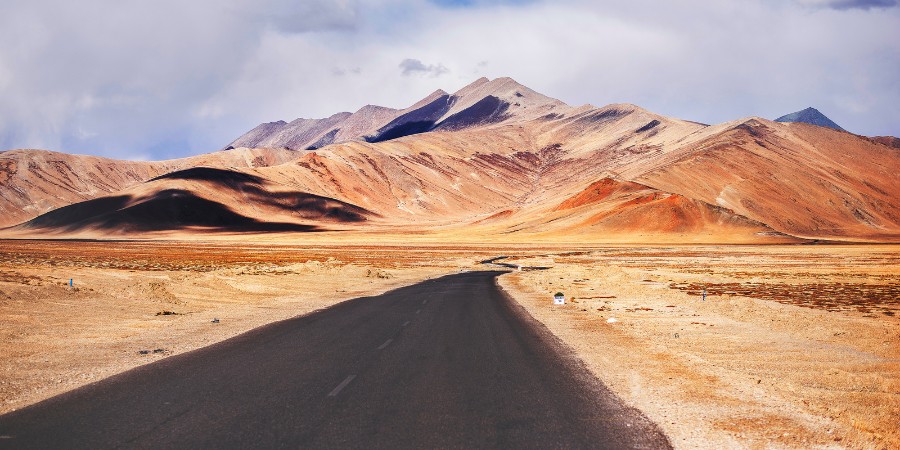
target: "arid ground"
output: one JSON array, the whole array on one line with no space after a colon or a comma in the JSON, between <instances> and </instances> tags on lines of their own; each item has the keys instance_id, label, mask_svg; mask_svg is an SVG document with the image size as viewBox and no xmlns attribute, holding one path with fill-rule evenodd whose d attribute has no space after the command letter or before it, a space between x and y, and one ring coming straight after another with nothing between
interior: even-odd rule
<instances>
[{"instance_id":1,"label":"arid ground","mask_svg":"<svg viewBox=\"0 0 900 450\"><path fill-rule=\"evenodd\" d=\"M0 414L142 364L217 342L263 324L323 308L343 300L377 293L448 273L486 268L480 261L507 254L507 262L550 269L515 271L500 278L502 288L581 356L588 368L617 394L659 424L677 448L895 448L900 447L900 306L900 245L667 246L607 246L419 245L257 244L245 242L33 241L0 240ZM567 305L553 306L551 297L557 290L566 293Z\"/></svg>"}]
</instances>

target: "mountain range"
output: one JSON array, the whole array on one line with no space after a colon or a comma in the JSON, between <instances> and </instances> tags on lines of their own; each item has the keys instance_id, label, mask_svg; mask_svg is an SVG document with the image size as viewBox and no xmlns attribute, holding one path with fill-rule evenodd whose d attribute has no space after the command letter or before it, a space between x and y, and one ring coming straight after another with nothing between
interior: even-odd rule
<instances>
[{"instance_id":1,"label":"mountain range","mask_svg":"<svg viewBox=\"0 0 900 450\"><path fill-rule=\"evenodd\" d=\"M452 94L438 90L404 110L370 106L324 118L264 123L234 140L224 151L173 161L133 162L33 150L0 152L0 207L4 236L76 237L221 235L225 233L284 233L295 238L309 232L341 232L335 236L365 235L430 236L435 240L608 242L798 242L808 239L890 242L900 241L900 152L890 137L870 138L807 123L748 118L710 125L662 116L630 104L574 107L534 91L509 78L480 79Z\"/></svg>"},{"instance_id":2,"label":"mountain range","mask_svg":"<svg viewBox=\"0 0 900 450\"><path fill-rule=\"evenodd\" d=\"M323 119L297 119L290 122L280 121L261 124L230 143L225 149L248 147L282 148L297 150L314 150L328 145L356 140L373 143L431 131L451 131L509 121L525 121L569 109L564 103L533 91L509 78L488 79L481 78L453 94L449 94L442 90L435 91L410 107L400 110L371 105L366 105L354 113L342 112Z\"/></svg>"}]
</instances>

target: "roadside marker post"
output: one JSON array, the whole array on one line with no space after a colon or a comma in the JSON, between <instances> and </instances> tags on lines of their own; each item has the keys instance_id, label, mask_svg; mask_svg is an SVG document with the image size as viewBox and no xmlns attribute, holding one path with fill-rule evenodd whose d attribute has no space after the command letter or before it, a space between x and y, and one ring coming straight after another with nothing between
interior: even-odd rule
<instances>
[{"instance_id":1,"label":"roadside marker post","mask_svg":"<svg viewBox=\"0 0 900 450\"><path fill-rule=\"evenodd\" d=\"M559 292L554 295L554 305L564 305L565 303L565 296L563 293Z\"/></svg>"}]
</instances>

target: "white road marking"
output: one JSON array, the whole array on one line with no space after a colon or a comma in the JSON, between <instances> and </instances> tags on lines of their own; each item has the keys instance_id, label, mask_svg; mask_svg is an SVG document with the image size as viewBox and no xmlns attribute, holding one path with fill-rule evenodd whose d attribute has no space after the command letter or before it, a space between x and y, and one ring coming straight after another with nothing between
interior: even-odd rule
<instances>
[{"instance_id":1,"label":"white road marking","mask_svg":"<svg viewBox=\"0 0 900 450\"><path fill-rule=\"evenodd\" d=\"M422 301L423 306L424 305L427 304L428 300L426 299Z\"/></svg>"},{"instance_id":2,"label":"white road marking","mask_svg":"<svg viewBox=\"0 0 900 450\"><path fill-rule=\"evenodd\" d=\"M407 321L401 326L405 327L409 325L410 323L410 321Z\"/></svg>"},{"instance_id":3,"label":"white road marking","mask_svg":"<svg viewBox=\"0 0 900 450\"><path fill-rule=\"evenodd\" d=\"M356 376L357 375L350 375L344 380L328 394L329 397L333 397L338 395L342 389L346 387Z\"/></svg>"},{"instance_id":4,"label":"white road marking","mask_svg":"<svg viewBox=\"0 0 900 450\"><path fill-rule=\"evenodd\" d=\"M415 314L419 314L421 311L421 309L420 309L416 311Z\"/></svg>"},{"instance_id":5,"label":"white road marking","mask_svg":"<svg viewBox=\"0 0 900 450\"><path fill-rule=\"evenodd\" d=\"M387 339L389 340L385 341L382 345L378 347L378 350L382 350L388 346L394 340L392 339Z\"/></svg>"}]
</instances>

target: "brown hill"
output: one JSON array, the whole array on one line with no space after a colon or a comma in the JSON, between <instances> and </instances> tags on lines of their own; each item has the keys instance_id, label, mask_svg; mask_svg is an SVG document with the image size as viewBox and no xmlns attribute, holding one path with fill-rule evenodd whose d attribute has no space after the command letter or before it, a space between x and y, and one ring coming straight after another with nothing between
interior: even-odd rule
<instances>
[{"instance_id":1,"label":"brown hill","mask_svg":"<svg viewBox=\"0 0 900 450\"><path fill-rule=\"evenodd\" d=\"M608 232L628 233L718 233L776 235L770 227L737 214L730 210L680 195L665 192L636 183L604 178L559 205L555 210L567 212L559 218L578 218L577 229L599 227Z\"/></svg>"},{"instance_id":2,"label":"brown hill","mask_svg":"<svg viewBox=\"0 0 900 450\"><path fill-rule=\"evenodd\" d=\"M876 142L893 148L900 149L900 138L892 136L877 136L870 139Z\"/></svg>"},{"instance_id":3,"label":"brown hill","mask_svg":"<svg viewBox=\"0 0 900 450\"><path fill-rule=\"evenodd\" d=\"M333 199L288 189L262 177L249 172L203 167L198 167L162 175L114 195L97 198L56 209L16 227L18 231L28 231L48 234L97 233L104 235L168 231L217 232L304 232L320 230L319 223L335 224L363 222L376 215L364 209Z\"/></svg>"},{"instance_id":4,"label":"brown hill","mask_svg":"<svg viewBox=\"0 0 900 450\"><path fill-rule=\"evenodd\" d=\"M297 153L285 150L239 149L174 160L150 162L116 160L94 156L69 154L38 150L16 150L0 152L0 227L17 224L53 209L116 192L168 172L198 166L225 167L258 167L279 164L297 157Z\"/></svg>"},{"instance_id":5,"label":"brown hill","mask_svg":"<svg viewBox=\"0 0 900 450\"><path fill-rule=\"evenodd\" d=\"M573 108L533 92L509 79L479 80L451 96L439 90L406 110L385 114L391 118L346 141L329 144L282 164L232 169L230 177L253 176L265 181L237 188L208 180L179 180L181 188L162 178L110 196L128 195L127 200L107 200L128 215L104 211L102 219L68 218L82 229L101 229L118 221L118 232L138 232L142 216L127 209L149 202L171 208L180 201L194 205L199 197L222 206L203 205L222 222L204 222L194 218L164 221L151 229L263 231L263 227L218 213L225 210L256 221L378 233L435 233L448 239L520 240L524 239L743 242L784 240L784 234L819 239L894 241L900 239L900 173L900 152L867 138L800 123L780 123L754 118L711 126L660 116L629 104ZM52 215L24 227L65 230L69 225ZM314 215L296 202L309 195L334 214ZM266 203L280 194L292 199L282 208ZM333 220L352 211L366 220ZM263 186L250 195L247 186Z\"/></svg>"},{"instance_id":6,"label":"brown hill","mask_svg":"<svg viewBox=\"0 0 900 450\"><path fill-rule=\"evenodd\" d=\"M608 241L683 242L778 242L793 241L790 237L777 232L766 225L739 215L725 208L651 188L637 183L606 177L593 183L549 210L543 207L504 211L473 223L474 227L484 226L479 232L488 235L495 234L519 237L524 240L543 239L589 241L604 240Z\"/></svg>"},{"instance_id":7,"label":"brown hill","mask_svg":"<svg viewBox=\"0 0 900 450\"><path fill-rule=\"evenodd\" d=\"M717 127L714 134L675 149L665 156L629 174L635 180L661 189L732 209L740 214L765 223L777 230L794 235L814 238L892 240L900 238L900 176L895 169L900 166L900 155L865 138L826 128L800 123L781 124L761 119L753 119Z\"/></svg>"}]
</instances>

